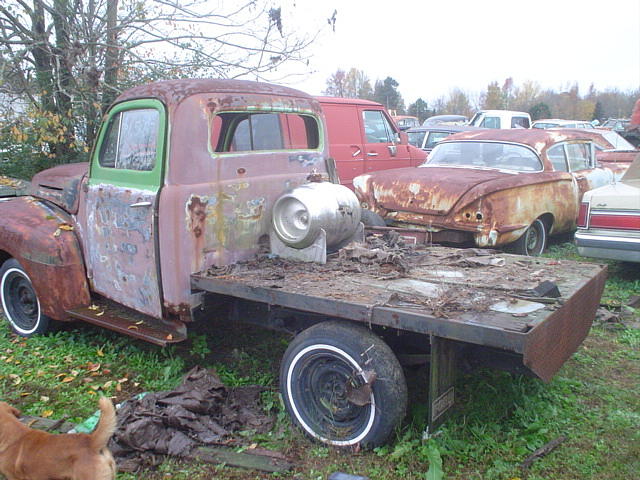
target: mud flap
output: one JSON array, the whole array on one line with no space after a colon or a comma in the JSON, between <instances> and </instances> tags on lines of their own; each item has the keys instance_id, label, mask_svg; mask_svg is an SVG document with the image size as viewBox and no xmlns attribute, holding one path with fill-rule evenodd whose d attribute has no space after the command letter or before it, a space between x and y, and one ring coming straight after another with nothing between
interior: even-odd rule
<instances>
[{"instance_id":1,"label":"mud flap","mask_svg":"<svg viewBox=\"0 0 640 480\"><path fill-rule=\"evenodd\" d=\"M455 392L454 387L456 372L456 358L457 346L456 342L432 335L430 336L431 350L429 370L429 415L427 429L424 436L432 435L441 424L448 418L455 400Z\"/></svg>"}]
</instances>

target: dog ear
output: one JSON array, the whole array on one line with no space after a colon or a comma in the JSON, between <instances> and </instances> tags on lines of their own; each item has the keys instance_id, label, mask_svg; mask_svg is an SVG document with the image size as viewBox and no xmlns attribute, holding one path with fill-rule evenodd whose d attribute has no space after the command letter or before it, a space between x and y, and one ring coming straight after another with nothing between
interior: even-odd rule
<instances>
[{"instance_id":1,"label":"dog ear","mask_svg":"<svg viewBox=\"0 0 640 480\"><path fill-rule=\"evenodd\" d=\"M16 407L9 406L9 410L15 417L20 418L21 414L21 411L15 408Z\"/></svg>"}]
</instances>

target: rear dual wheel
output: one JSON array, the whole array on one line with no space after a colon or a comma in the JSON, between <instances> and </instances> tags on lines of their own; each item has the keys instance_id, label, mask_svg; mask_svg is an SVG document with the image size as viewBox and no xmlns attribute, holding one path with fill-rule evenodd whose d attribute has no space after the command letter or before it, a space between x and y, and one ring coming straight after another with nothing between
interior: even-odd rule
<instances>
[{"instance_id":1,"label":"rear dual wheel","mask_svg":"<svg viewBox=\"0 0 640 480\"><path fill-rule=\"evenodd\" d=\"M296 424L310 437L327 444L342 447L353 446L374 447L380 445L388 438L404 417L407 405L407 386L401 366L389 346L368 329L343 322L331 321L317 324L298 335L290 344L283 358L280 376L281 391L286 408Z\"/></svg>"},{"instance_id":2,"label":"rear dual wheel","mask_svg":"<svg viewBox=\"0 0 640 480\"><path fill-rule=\"evenodd\" d=\"M47 331L51 319L42 313L37 295L29 277L18 261L12 258L4 262L0 269L0 295L3 309L11 328L16 334L26 337L41 334Z\"/></svg>"}]
</instances>

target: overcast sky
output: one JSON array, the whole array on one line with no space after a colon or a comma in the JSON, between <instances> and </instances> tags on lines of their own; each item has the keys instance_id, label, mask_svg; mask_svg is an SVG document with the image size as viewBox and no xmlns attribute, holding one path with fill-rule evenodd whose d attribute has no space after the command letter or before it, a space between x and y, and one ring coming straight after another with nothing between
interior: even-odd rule
<instances>
[{"instance_id":1,"label":"overcast sky","mask_svg":"<svg viewBox=\"0 0 640 480\"><path fill-rule=\"evenodd\" d=\"M512 77L517 86L528 80L537 81L541 87L560 91L577 81L583 95L592 82L598 90L617 88L624 91L640 88L640 0L340 0L283 0L283 27L290 32L294 27L310 33L323 26L321 37L313 44L309 73L302 80L278 81L315 95L322 93L326 86L326 79L339 68L346 71L353 67L365 72L372 82L390 76L399 82L399 89L407 106L420 97L430 102L457 87L472 95L478 95L492 80L502 84L507 77ZM331 31L325 20L337 9L335 32Z\"/></svg>"}]
</instances>

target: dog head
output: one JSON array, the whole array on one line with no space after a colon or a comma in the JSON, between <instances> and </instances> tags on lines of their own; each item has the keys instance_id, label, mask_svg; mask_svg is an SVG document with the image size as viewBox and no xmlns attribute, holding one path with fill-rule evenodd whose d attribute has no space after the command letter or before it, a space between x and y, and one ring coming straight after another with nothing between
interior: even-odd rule
<instances>
[{"instance_id":1,"label":"dog head","mask_svg":"<svg viewBox=\"0 0 640 480\"><path fill-rule=\"evenodd\" d=\"M17 418L18 418L22 415L21 414L20 410L19 410L5 402L0 402L0 415L11 415Z\"/></svg>"}]
</instances>

